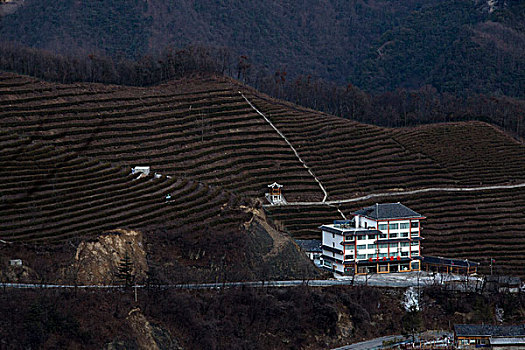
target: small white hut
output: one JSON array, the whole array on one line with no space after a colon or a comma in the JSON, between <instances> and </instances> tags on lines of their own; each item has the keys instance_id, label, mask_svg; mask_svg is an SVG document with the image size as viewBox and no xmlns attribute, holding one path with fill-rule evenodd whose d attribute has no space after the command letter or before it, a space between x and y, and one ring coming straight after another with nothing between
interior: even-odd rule
<instances>
[{"instance_id":1,"label":"small white hut","mask_svg":"<svg viewBox=\"0 0 525 350\"><path fill-rule=\"evenodd\" d=\"M139 178L144 176L148 176L150 173L150 166L137 166L133 168L131 168L131 174L139 174Z\"/></svg>"}]
</instances>

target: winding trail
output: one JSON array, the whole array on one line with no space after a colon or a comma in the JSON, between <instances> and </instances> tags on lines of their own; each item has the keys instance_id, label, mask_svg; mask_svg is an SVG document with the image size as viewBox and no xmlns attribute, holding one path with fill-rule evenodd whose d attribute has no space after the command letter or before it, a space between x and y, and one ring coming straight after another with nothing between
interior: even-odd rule
<instances>
[{"instance_id":1,"label":"winding trail","mask_svg":"<svg viewBox=\"0 0 525 350\"><path fill-rule=\"evenodd\" d=\"M302 165L303 165L318 184L322 191L324 195L324 197L321 203L325 203L327 198L328 194L320 181L313 172L311 168L305 163L300 156L297 151L291 143L281 131L261 112L249 101L241 91L237 91L245 100L249 104L253 110L263 117L266 122L278 133L289 146L292 150Z\"/></svg>"},{"instance_id":2,"label":"winding trail","mask_svg":"<svg viewBox=\"0 0 525 350\"><path fill-rule=\"evenodd\" d=\"M358 202L379 197L389 197L402 195L406 195L430 192L471 192L488 190L509 189L525 187L525 182L520 184L510 185L499 185L475 187L434 187L405 191L389 192L370 194L365 196L347 199L318 202L289 202L275 205L269 204L264 205L265 207L280 206L305 206L326 205L330 206L353 202Z\"/></svg>"}]
</instances>

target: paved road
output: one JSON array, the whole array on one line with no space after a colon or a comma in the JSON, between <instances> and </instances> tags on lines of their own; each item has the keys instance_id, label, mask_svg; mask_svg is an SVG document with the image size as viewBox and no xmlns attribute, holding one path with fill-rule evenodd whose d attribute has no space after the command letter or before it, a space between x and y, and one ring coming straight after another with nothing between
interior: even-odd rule
<instances>
[{"instance_id":1,"label":"paved road","mask_svg":"<svg viewBox=\"0 0 525 350\"><path fill-rule=\"evenodd\" d=\"M291 287L307 285L314 287L323 287L353 285L366 285L376 287L386 287L401 288L433 285L437 283L444 283L452 281L464 281L465 276L451 275L434 275L421 272L409 272L407 273L396 273L366 276L359 275L354 278L344 278L325 280L299 280L264 281L233 282L217 283L183 284L159 285L155 287L164 288L197 289L214 289L238 287L252 287L256 288L267 287ZM95 285L73 285L26 283L0 283L0 288L17 288L21 289L26 288L74 288L105 289L120 288L123 286L117 285L107 285L103 286ZM468 277L471 284L477 281L474 277ZM136 285L135 288L144 288L146 285Z\"/></svg>"},{"instance_id":2,"label":"paved road","mask_svg":"<svg viewBox=\"0 0 525 350\"><path fill-rule=\"evenodd\" d=\"M390 336L386 336L366 341L361 342L340 347L331 350L360 350L377 349L381 349L384 342L398 340L402 341L405 340L405 337L401 335L394 335Z\"/></svg>"},{"instance_id":3,"label":"paved road","mask_svg":"<svg viewBox=\"0 0 525 350\"><path fill-rule=\"evenodd\" d=\"M336 348L331 350L357 350L378 349L382 349L383 342L394 341L399 342L403 342L407 341L411 342L411 337L407 338L401 335L394 335L390 336L386 336L373 339L357 343L351 344ZM430 346L438 344L450 344L449 341L453 338L453 334L448 331L444 331L428 330L415 337L416 343L421 342L426 345ZM444 338L448 338L448 342L446 339Z\"/></svg>"},{"instance_id":4,"label":"paved road","mask_svg":"<svg viewBox=\"0 0 525 350\"><path fill-rule=\"evenodd\" d=\"M271 205L273 204L265 204L264 207L280 206L278 205L289 206L304 206L327 205L333 205L354 202L358 202L378 197L385 197L394 196L415 194L429 192L460 192L481 191L488 190L509 189L525 187L525 182L520 184L508 185L480 186L478 187L436 187L405 191L377 193L355 198L318 202L289 202L281 204Z\"/></svg>"},{"instance_id":5,"label":"paved road","mask_svg":"<svg viewBox=\"0 0 525 350\"><path fill-rule=\"evenodd\" d=\"M181 284L159 285L153 287L166 288L195 289L214 289L238 287L243 287L241 286L258 288L265 287L292 287L304 285L324 287L342 285L352 285L352 282L348 280L312 280L308 281L298 280L289 280L285 281L271 281L229 282L221 283ZM25 283L0 283L0 288L13 288L22 289L45 288L55 288L59 289L63 288L108 289L121 288L121 285L73 285L51 284ZM135 288L144 288L146 285L136 285Z\"/></svg>"}]
</instances>

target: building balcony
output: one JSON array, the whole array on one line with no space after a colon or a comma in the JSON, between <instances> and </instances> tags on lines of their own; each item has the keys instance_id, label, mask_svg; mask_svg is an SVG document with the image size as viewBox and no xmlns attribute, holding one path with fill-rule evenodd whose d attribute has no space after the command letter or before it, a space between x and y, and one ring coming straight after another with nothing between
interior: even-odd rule
<instances>
[{"instance_id":1,"label":"building balcony","mask_svg":"<svg viewBox=\"0 0 525 350\"><path fill-rule=\"evenodd\" d=\"M344 250L333 247L331 247L326 245L322 245L321 248L324 250L338 254L342 255L343 253L343 251Z\"/></svg>"}]
</instances>

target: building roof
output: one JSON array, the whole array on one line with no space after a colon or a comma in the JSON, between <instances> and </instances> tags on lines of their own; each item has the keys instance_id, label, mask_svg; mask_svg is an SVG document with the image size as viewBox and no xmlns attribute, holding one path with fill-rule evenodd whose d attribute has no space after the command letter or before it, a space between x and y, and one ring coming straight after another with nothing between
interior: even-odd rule
<instances>
[{"instance_id":1,"label":"building roof","mask_svg":"<svg viewBox=\"0 0 525 350\"><path fill-rule=\"evenodd\" d=\"M398 202L399 203L390 203L376 204L362 209L355 212L354 214L364 216L376 220L389 219L412 218L422 218L423 216Z\"/></svg>"},{"instance_id":2,"label":"building roof","mask_svg":"<svg viewBox=\"0 0 525 350\"><path fill-rule=\"evenodd\" d=\"M311 239L313 240L295 240L298 245L306 252L322 252L321 245L321 240Z\"/></svg>"},{"instance_id":3,"label":"building roof","mask_svg":"<svg viewBox=\"0 0 525 350\"><path fill-rule=\"evenodd\" d=\"M498 337L496 338L490 338L490 344L493 345L525 345L525 338L521 337Z\"/></svg>"},{"instance_id":4,"label":"building roof","mask_svg":"<svg viewBox=\"0 0 525 350\"><path fill-rule=\"evenodd\" d=\"M382 232L374 229L360 228L351 227L348 225L329 224L320 226L321 230L326 231L331 233L342 234L347 234L356 236L363 235L367 235L371 234L376 235L381 234Z\"/></svg>"},{"instance_id":5,"label":"building roof","mask_svg":"<svg viewBox=\"0 0 525 350\"><path fill-rule=\"evenodd\" d=\"M506 326L496 325L480 325L458 324L459 325L454 325L454 329L457 336L467 337L471 336L512 337L525 337L525 324L519 325Z\"/></svg>"}]
</instances>

